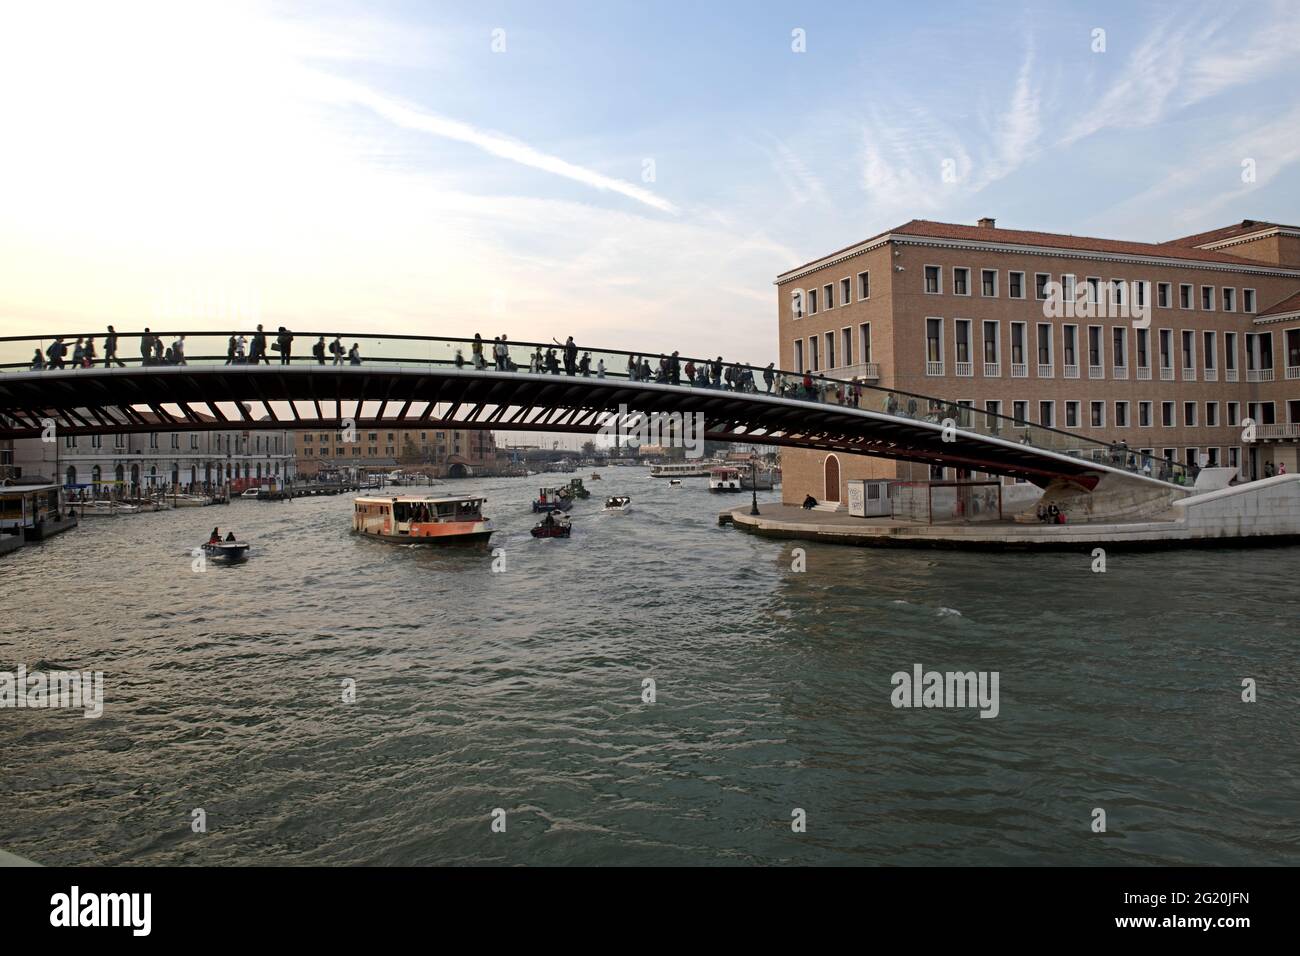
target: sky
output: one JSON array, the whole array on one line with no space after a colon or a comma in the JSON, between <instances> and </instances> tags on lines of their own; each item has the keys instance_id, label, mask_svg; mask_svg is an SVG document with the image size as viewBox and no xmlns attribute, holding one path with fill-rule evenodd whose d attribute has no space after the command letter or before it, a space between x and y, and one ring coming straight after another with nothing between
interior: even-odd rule
<instances>
[{"instance_id":1,"label":"sky","mask_svg":"<svg viewBox=\"0 0 1300 956\"><path fill-rule=\"evenodd\" d=\"M1295 2L1045 3L348 3L0 2L0 335L145 326L218 330L259 321L301 329L562 340L655 353L674 349L761 364L776 358L776 274L916 217L969 223L988 215L1007 227L1158 241L1250 218L1300 223L1300 18Z\"/></svg>"}]
</instances>

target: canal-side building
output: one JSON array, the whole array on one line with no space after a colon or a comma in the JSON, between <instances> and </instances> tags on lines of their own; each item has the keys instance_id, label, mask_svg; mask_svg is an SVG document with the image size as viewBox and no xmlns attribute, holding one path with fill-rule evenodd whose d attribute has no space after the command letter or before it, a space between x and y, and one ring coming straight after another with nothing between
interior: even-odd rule
<instances>
[{"instance_id":1,"label":"canal-side building","mask_svg":"<svg viewBox=\"0 0 1300 956\"><path fill-rule=\"evenodd\" d=\"M353 436L341 430L301 430L295 433L298 451L297 468L302 475L314 475L321 471L341 471L362 474L399 468L426 473L434 477L453 478L498 474L509 466L509 454L499 449L490 430L459 430L429 426L422 428L395 429L389 428L359 428Z\"/></svg>"},{"instance_id":2,"label":"canal-side building","mask_svg":"<svg viewBox=\"0 0 1300 956\"><path fill-rule=\"evenodd\" d=\"M164 422L151 412L139 411L141 417L160 426L158 431L82 436L56 436L52 442L34 438L13 441L15 477L41 476L64 485L87 485L99 495L119 494L132 497L164 492L214 491L225 485L237 491L250 485L292 481L297 473L293 430L260 430L168 431Z\"/></svg>"},{"instance_id":3,"label":"canal-side building","mask_svg":"<svg viewBox=\"0 0 1300 956\"><path fill-rule=\"evenodd\" d=\"M1300 441L1300 227L1252 220L1158 244L999 228L991 218L970 225L915 220L789 270L777 277L780 367L926 396L1088 436L1180 462L1236 467L1244 478L1297 469ZM785 501L847 501L847 480L862 478L918 479L966 477L916 463L788 449L783 452ZM885 392L864 390L862 406L881 409ZM1092 305L1080 315L1060 306L1081 299ZM1131 316L1146 307L1149 324ZM1243 422L1257 423L1251 436Z\"/></svg>"}]
</instances>

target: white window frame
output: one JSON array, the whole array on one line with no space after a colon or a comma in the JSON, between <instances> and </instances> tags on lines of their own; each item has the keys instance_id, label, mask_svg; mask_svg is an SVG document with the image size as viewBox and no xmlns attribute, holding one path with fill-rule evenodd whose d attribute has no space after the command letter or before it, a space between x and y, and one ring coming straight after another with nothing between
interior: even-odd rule
<instances>
[{"instance_id":1,"label":"white window frame","mask_svg":"<svg viewBox=\"0 0 1300 956\"><path fill-rule=\"evenodd\" d=\"M1166 281L1164 282L1157 282L1157 296L1155 306L1161 308L1172 308L1172 284Z\"/></svg>"},{"instance_id":2,"label":"white window frame","mask_svg":"<svg viewBox=\"0 0 1300 956\"><path fill-rule=\"evenodd\" d=\"M1256 290L1252 288L1243 288L1242 309L1243 313L1252 314L1256 313Z\"/></svg>"},{"instance_id":3,"label":"white window frame","mask_svg":"<svg viewBox=\"0 0 1300 956\"><path fill-rule=\"evenodd\" d=\"M858 273L856 277L858 282L857 289L857 301L861 302L870 298L871 285L869 275L869 269ZM866 295L863 295L863 278L866 277Z\"/></svg>"},{"instance_id":4,"label":"white window frame","mask_svg":"<svg viewBox=\"0 0 1300 956\"><path fill-rule=\"evenodd\" d=\"M969 266L953 266L952 287L953 291L952 294L967 297L972 296L972 284L971 280L972 270ZM965 271L966 287L967 291L963 293L957 291L957 275L959 271Z\"/></svg>"},{"instance_id":5,"label":"white window frame","mask_svg":"<svg viewBox=\"0 0 1300 956\"><path fill-rule=\"evenodd\" d=\"M1195 285L1190 283L1179 283L1179 309L1186 310L1194 310L1196 305L1195 292ZM1186 297L1187 305L1183 305L1183 290L1187 290L1188 293Z\"/></svg>"},{"instance_id":6,"label":"white window frame","mask_svg":"<svg viewBox=\"0 0 1300 956\"><path fill-rule=\"evenodd\" d=\"M1209 285L1202 285L1200 288L1200 298L1199 302L1202 311L1212 312L1216 311L1216 287ZM1205 303L1205 298L1208 291L1210 300L1208 306Z\"/></svg>"},{"instance_id":7,"label":"white window frame","mask_svg":"<svg viewBox=\"0 0 1300 956\"><path fill-rule=\"evenodd\" d=\"M1236 312L1236 291L1235 287L1222 287L1220 291L1220 301L1223 312L1230 313Z\"/></svg>"},{"instance_id":8,"label":"white window frame","mask_svg":"<svg viewBox=\"0 0 1300 956\"><path fill-rule=\"evenodd\" d=\"M925 332L923 340L926 376L943 376L946 368L945 357L945 331L946 327L944 318L937 316L925 316ZM929 332L929 325L930 321L937 321L939 325L937 340L938 344L939 354L937 361L931 359L928 347L930 339Z\"/></svg>"},{"instance_id":9,"label":"white window frame","mask_svg":"<svg viewBox=\"0 0 1300 956\"><path fill-rule=\"evenodd\" d=\"M1017 270L1008 270L1008 299L1025 300L1027 297L1027 290L1025 284L1025 272ZM1010 278L1017 275L1020 277L1020 284L1021 294L1017 296L1013 294L1013 285Z\"/></svg>"},{"instance_id":10,"label":"white window frame","mask_svg":"<svg viewBox=\"0 0 1300 956\"><path fill-rule=\"evenodd\" d=\"M922 271L923 279L923 288L924 294L931 295L943 295L943 266L935 264L925 264ZM932 292L927 289L930 269L936 270L936 290Z\"/></svg>"},{"instance_id":11,"label":"white window frame","mask_svg":"<svg viewBox=\"0 0 1300 956\"><path fill-rule=\"evenodd\" d=\"M991 298L995 298L999 297L999 270L995 268L990 269L981 267L980 271L981 293L981 297ZM986 274L991 274L993 278L993 290L991 294L985 294L983 290L983 282Z\"/></svg>"},{"instance_id":12,"label":"white window frame","mask_svg":"<svg viewBox=\"0 0 1300 956\"><path fill-rule=\"evenodd\" d=\"M1148 428L1153 427L1154 417L1154 409L1152 400L1139 400L1138 405L1138 427L1143 428ZM1142 413L1145 408L1146 414L1146 425L1142 424Z\"/></svg>"}]
</instances>

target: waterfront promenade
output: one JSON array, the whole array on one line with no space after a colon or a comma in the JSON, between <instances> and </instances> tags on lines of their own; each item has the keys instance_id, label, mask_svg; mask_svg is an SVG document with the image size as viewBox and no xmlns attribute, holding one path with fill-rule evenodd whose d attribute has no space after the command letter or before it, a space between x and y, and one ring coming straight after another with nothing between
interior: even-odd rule
<instances>
[{"instance_id":1,"label":"waterfront promenade","mask_svg":"<svg viewBox=\"0 0 1300 956\"><path fill-rule=\"evenodd\" d=\"M1012 515L998 521L930 523L885 517L861 518L844 511L807 510L793 505L763 505L758 516L750 515L748 504L724 514L736 528L767 537L812 540L857 546L918 547L985 550L1071 550L1094 547L1140 549L1198 546L1253 546L1300 542L1300 475L1284 475L1192 496L1174 502L1168 510L1137 521L1083 521L1058 524L1018 521Z\"/></svg>"}]
</instances>

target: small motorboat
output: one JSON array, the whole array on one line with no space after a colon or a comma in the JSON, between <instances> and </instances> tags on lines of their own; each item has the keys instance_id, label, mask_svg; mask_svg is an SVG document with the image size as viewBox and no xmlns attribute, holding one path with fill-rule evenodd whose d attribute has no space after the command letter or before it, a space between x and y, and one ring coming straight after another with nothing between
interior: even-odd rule
<instances>
[{"instance_id":1,"label":"small motorboat","mask_svg":"<svg viewBox=\"0 0 1300 956\"><path fill-rule=\"evenodd\" d=\"M603 510L604 513L620 515L625 514L630 510L630 505L631 499L627 496L611 496L606 499Z\"/></svg>"},{"instance_id":2,"label":"small motorboat","mask_svg":"<svg viewBox=\"0 0 1300 956\"><path fill-rule=\"evenodd\" d=\"M682 485L682 481L679 479L670 479L669 484L669 488L680 488Z\"/></svg>"},{"instance_id":3,"label":"small motorboat","mask_svg":"<svg viewBox=\"0 0 1300 956\"><path fill-rule=\"evenodd\" d=\"M590 476L589 480L593 481L598 480L602 480L600 475L594 471Z\"/></svg>"},{"instance_id":4,"label":"small motorboat","mask_svg":"<svg viewBox=\"0 0 1300 956\"><path fill-rule=\"evenodd\" d=\"M539 492L539 497L532 503L532 509L534 513L546 512L567 511L572 508L573 500L567 488L552 489L542 488Z\"/></svg>"},{"instance_id":5,"label":"small motorboat","mask_svg":"<svg viewBox=\"0 0 1300 956\"><path fill-rule=\"evenodd\" d=\"M246 561L250 545L246 542L225 540L220 542L208 542L202 545L202 550L207 559L229 563L237 563Z\"/></svg>"},{"instance_id":6,"label":"small motorboat","mask_svg":"<svg viewBox=\"0 0 1300 956\"><path fill-rule=\"evenodd\" d=\"M531 530L531 535L536 538L569 538L571 534L571 523L567 518L562 518L542 521Z\"/></svg>"},{"instance_id":7,"label":"small motorboat","mask_svg":"<svg viewBox=\"0 0 1300 956\"><path fill-rule=\"evenodd\" d=\"M247 499L257 499L263 490L260 486L258 487L252 487L245 490L239 497Z\"/></svg>"},{"instance_id":8,"label":"small motorboat","mask_svg":"<svg viewBox=\"0 0 1300 956\"><path fill-rule=\"evenodd\" d=\"M114 501L103 499L98 499L77 503L72 503L72 507L77 507L81 517L112 517L118 515L118 507Z\"/></svg>"}]
</instances>

